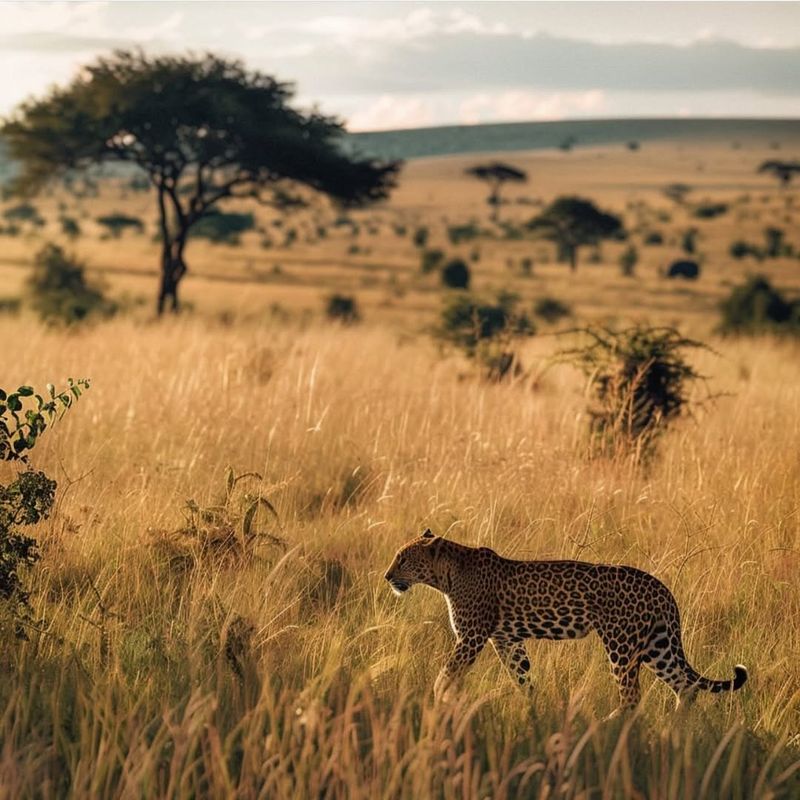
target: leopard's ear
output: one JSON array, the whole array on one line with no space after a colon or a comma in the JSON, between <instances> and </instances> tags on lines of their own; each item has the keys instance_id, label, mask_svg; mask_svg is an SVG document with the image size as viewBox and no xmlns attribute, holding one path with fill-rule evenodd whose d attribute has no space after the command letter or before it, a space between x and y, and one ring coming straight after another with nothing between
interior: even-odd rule
<instances>
[{"instance_id":1,"label":"leopard's ear","mask_svg":"<svg viewBox=\"0 0 800 800\"><path fill-rule=\"evenodd\" d=\"M420 538L427 539L431 539L435 538L435 537L431 530L428 528L422 533L422 537Z\"/></svg>"}]
</instances>

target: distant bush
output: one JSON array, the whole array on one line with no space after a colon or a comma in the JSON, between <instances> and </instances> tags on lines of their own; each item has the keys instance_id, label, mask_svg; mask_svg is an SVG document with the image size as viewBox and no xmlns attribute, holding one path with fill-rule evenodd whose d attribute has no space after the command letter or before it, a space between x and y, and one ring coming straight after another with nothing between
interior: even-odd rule
<instances>
[{"instance_id":1,"label":"distant bush","mask_svg":"<svg viewBox=\"0 0 800 800\"><path fill-rule=\"evenodd\" d=\"M720 305L721 317L720 332L730 334L753 334L767 332L790 333L800 336L800 299L789 300L770 284L769 280L762 276L751 276L744 284L733 288L730 294Z\"/></svg>"},{"instance_id":2,"label":"distant bush","mask_svg":"<svg viewBox=\"0 0 800 800\"><path fill-rule=\"evenodd\" d=\"M128 183L128 187L131 191L138 192L144 192L149 190L151 186L149 178L145 175L137 175L130 179Z\"/></svg>"},{"instance_id":3,"label":"distant bush","mask_svg":"<svg viewBox=\"0 0 800 800\"><path fill-rule=\"evenodd\" d=\"M407 233L407 229L405 225L401 224L395 224L394 229L395 235L401 238L405 237Z\"/></svg>"},{"instance_id":4,"label":"distant bush","mask_svg":"<svg viewBox=\"0 0 800 800\"><path fill-rule=\"evenodd\" d=\"M470 283L470 272L468 266L462 259L457 258L449 261L441 270L441 279L443 284L449 288L467 290Z\"/></svg>"},{"instance_id":5,"label":"distant bush","mask_svg":"<svg viewBox=\"0 0 800 800\"><path fill-rule=\"evenodd\" d=\"M19 297L7 296L0 296L0 315L15 315L20 312L21 304L21 300Z\"/></svg>"},{"instance_id":6,"label":"distant bush","mask_svg":"<svg viewBox=\"0 0 800 800\"><path fill-rule=\"evenodd\" d=\"M533 273L534 262L531 257L526 256L521 259L520 264L520 270L523 276L530 277Z\"/></svg>"},{"instance_id":7,"label":"distant bush","mask_svg":"<svg viewBox=\"0 0 800 800\"><path fill-rule=\"evenodd\" d=\"M107 229L113 238L119 238L126 229L132 229L139 233L143 232L144 228L144 224L140 218L119 213L102 216L97 218L96 222Z\"/></svg>"},{"instance_id":8,"label":"distant bush","mask_svg":"<svg viewBox=\"0 0 800 800\"><path fill-rule=\"evenodd\" d=\"M416 247L421 248L426 247L429 237L429 229L423 226L416 229L413 235L413 242Z\"/></svg>"},{"instance_id":9,"label":"distant bush","mask_svg":"<svg viewBox=\"0 0 800 800\"><path fill-rule=\"evenodd\" d=\"M81 322L91 316L110 316L116 309L115 304L105 298L100 288L87 282L84 273L84 265L66 254L61 247L48 243L35 257L33 271L27 282L27 288L31 305L44 322L70 325Z\"/></svg>"},{"instance_id":10,"label":"distant bush","mask_svg":"<svg viewBox=\"0 0 800 800\"><path fill-rule=\"evenodd\" d=\"M622 274L627 277L630 277L634 275L636 265L637 265L639 258L637 249L633 245L629 245L621 254L619 258L619 263Z\"/></svg>"},{"instance_id":11,"label":"distant bush","mask_svg":"<svg viewBox=\"0 0 800 800\"><path fill-rule=\"evenodd\" d=\"M765 256L759 247L743 240L736 240L730 244L729 252L732 257L738 259L742 259L748 257L752 257L760 261Z\"/></svg>"},{"instance_id":12,"label":"distant bush","mask_svg":"<svg viewBox=\"0 0 800 800\"><path fill-rule=\"evenodd\" d=\"M216 243L233 244L239 244L241 234L255 228L255 221L253 213L228 213L215 211L205 215L191 228L190 237L195 238L203 238Z\"/></svg>"},{"instance_id":13,"label":"distant bush","mask_svg":"<svg viewBox=\"0 0 800 800\"><path fill-rule=\"evenodd\" d=\"M423 274L428 274L437 270L443 261L445 255L443 251L438 249L433 249L431 250L424 250L421 255L421 270Z\"/></svg>"},{"instance_id":14,"label":"distant bush","mask_svg":"<svg viewBox=\"0 0 800 800\"><path fill-rule=\"evenodd\" d=\"M26 201L7 209L3 212L3 216L6 220L14 222L27 222L35 226L40 227L44 225L45 221L40 215L36 207Z\"/></svg>"},{"instance_id":15,"label":"distant bush","mask_svg":"<svg viewBox=\"0 0 800 800\"><path fill-rule=\"evenodd\" d=\"M671 279L678 278L693 280L697 279L700 274L700 266L696 261L682 259L671 263L666 273L666 277Z\"/></svg>"},{"instance_id":16,"label":"distant bush","mask_svg":"<svg viewBox=\"0 0 800 800\"><path fill-rule=\"evenodd\" d=\"M474 359L481 365L485 377L491 380L497 380L522 371L515 350L515 340L533 335L535 331L535 323L525 314L517 311L518 296L508 293L500 293L495 300L479 298L469 294L462 294L449 298L442 311L440 326L436 332L438 337L459 347L469 358Z\"/></svg>"},{"instance_id":17,"label":"distant bush","mask_svg":"<svg viewBox=\"0 0 800 800\"><path fill-rule=\"evenodd\" d=\"M81 233L81 229L78 221L74 218L66 216L61 216L59 221L61 225L62 234L73 240L79 237Z\"/></svg>"},{"instance_id":18,"label":"distant bush","mask_svg":"<svg viewBox=\"0 0 800 800\"><path fill-rule=\"evenodd\" d=\"M552 324L563 318L568 317L572 315L572 309L568 304L551 297L542 297L535 302L533 308L533 313L547 322Z\"/></svg>"},{"instance_id":19,"label":"distant bush","mask_svg":"<svg viewBox=\"0 0 800 800\"><path fill-rule=\"evenodd\" d=\"M785 234L782 229L774 227L766 227L763 232L765 241L765 252L768 258L778 258L784 256L791 256L793 248L785 243Z\"/></svg>"},{"instance_id":20,"label":"distant bush","mask_svg":"<svg viewBox=\"0 0 800 800\"><path fill-rule=\"evenodd\" d=\"M644 240L644 244L648 246L659 246L664 244L664 238L662 233L658 231L650 231L645 235Z\"/></svg>"},{"instance_id":21,"label":"distant bush","mask_svg":"<svg viewBox=\"0 0 800 800\"><path fill-rule=\"evenodd\" d=\"M628 141L627 146L628 150L633 151L638 151L640 148L640 143L637 141Z\"/></svg>"},{"instance_id":22,"label":"distant bush","mask_svg":"<svg viewBox=\"0 0 800 800\"><path fill-rule=\"evenodd\" d=\"M454 225L448 227L447 232L448 238L452 245L456 245L462 242L470 241L478 237L481 232L479 227L475 223L471 222L462 224Z\"/></svg>"},{"instance_id":23,"label":"distant bush","mask_svg":"<svg viewBox=\"0 0 800 800\"><path fill-rule=\"evenodd\" d=\"M326 316L331 320L341 322L345 324L354 324L360 320L360 314L355 297L339 294L333 294L326 299Z\"/></svg>"},{"instance_id":24,"label":"distant bush","mask_svg":"<svg viewBox=\"0 0 800 800\"><path fill-rule=\"evenodd\" d=\"M700 203L692 209L692 216L699 219L712 219L725 214L728 210L729 206L725 203Z\"/></svg>"}]
</instances>

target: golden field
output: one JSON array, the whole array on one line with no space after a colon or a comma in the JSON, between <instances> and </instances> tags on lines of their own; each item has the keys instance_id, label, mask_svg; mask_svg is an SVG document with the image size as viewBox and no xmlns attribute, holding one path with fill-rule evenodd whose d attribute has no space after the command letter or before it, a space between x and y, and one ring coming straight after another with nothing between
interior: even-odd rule
<instances>
[{"instance_id":1,"label":"golden field","mask_svg":"<svg viewBox=\"0 0 800 800\"><path fill-rule=\"evenodd\" d=\"M28 642L5 641L0 660L0 797L795 798L800 791L800 343L768 338L721 340L713 332L718 301L751 270L768 274L782 289L800 289L800 261L784 257L757 265L728 257L733 238L759 241L767 224L784 228L797 249L797 192L783 192L754 172L771 152L767 143L664 143L629 152L620 148L508 155L507 160L530 170L531 183L510 190L502 214L508 220L525 221L537 207L515 201L576 192L624 215L628 228L660 229L667 243L644 247L635 278L622 277L616 261L623 244L603 244L599 264L583 252L577 274L553 260L552 245L487 237L450 247L444 227L474 219L488 225L483 187L461 175L478 158L429 159L408 163L394 198L384 207L353 214L362 231L355 237L331 226L323 241L304 233L328 211L282 223L300 229L297 244L261 247L262 234L246 234L239 248L194 242L188 251L191 273L181 291L193 308L182 317L153 322L157 246L147 236L100 242L91 220L114 209L142 215L152 232L153 209L145 195L125 196L116 184L80 205L85 235L73 245L114 294L147 299L127 314L71 333L42 327L29 312L0 317L2 386L91 377L93 387L43 439L31 464L59 480L57 510L37 531L43 558L29 577L37 620ZM600 640L529 643L535 693L523 701L489 648L470 673L455 704L434 706L431 686L452 642L443 598L420 586L396 599L382 578L396 548L428 525L435 532L515 558L577 558L631 564L656 574L675 594L681 609L689 661L704 675L728 679L735 663L745 663L751 679L739 693L701 696L691 709L675 715L672 695L643 671L644 704L634 717L601 722L617 702ZM435 321L443 296L435 277L419 275L419 255L409 238L418 225L431 227L431 246L480 259L470 263L478 290L512 289L527 303L551 295L570 304L576 316L563 327L592 320L676 324L716 351L690 354L716 398L668 432L648 465L588 457L585 378L551 357L566 342L545 325L520 350L527 374L505 384L482 381L462 357L440 348L426 329ZM32 252L54 231L59 197L36 202L53 227L39 235L0 238L0 296L20 293ZM667 282L657 271L678 256L680 231L698 228L704 273L696 283ZM208 533L223 521L236 529L248 492L262 495L253 527L266 534L243 548L223 545ZM661 188L682 180L692 186L691 201L719 200L733 204L726 214L708 222L662 197ZM357 296L365 322L344 328L322 317L323 297L335 290ZM533 276L519 274L519 259L533 258ZM226 490L230 467L235 475L257 472ZM214 521L186 507L218 509ZM274 227L267 212L257 212L266 231Z\"/></svg>"}]
</instances>

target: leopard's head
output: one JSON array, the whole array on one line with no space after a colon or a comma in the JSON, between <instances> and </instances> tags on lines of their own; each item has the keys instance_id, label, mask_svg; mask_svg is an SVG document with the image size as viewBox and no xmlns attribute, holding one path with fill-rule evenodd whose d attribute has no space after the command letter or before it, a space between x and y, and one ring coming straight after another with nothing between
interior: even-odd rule
<instances>
[{"instance_id":1,"label":"leopard's head","mask_svg":"<svg viewBox=\"0 0 800 800\"><path fill-rule=\"evenodd\" d=\"M389 582L392 589L398 596L403 593L416 583L424 583L431 584L435 578L433 553L430 546L437 538L428 528L421 535L402 547L397 553L384 577Z\"/></svg>"}]
</instances>

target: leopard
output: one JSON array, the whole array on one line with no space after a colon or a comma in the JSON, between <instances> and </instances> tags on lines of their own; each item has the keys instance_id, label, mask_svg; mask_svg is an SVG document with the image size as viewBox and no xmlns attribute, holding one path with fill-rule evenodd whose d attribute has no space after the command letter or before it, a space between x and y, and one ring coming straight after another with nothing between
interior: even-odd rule
<instances>
[{"instance_id":1,"label":"leopard","mask_svg":"<svg viewBox=\"0 0 800 800\"><path fill-rule=\"evenodd\" d=\"M530 662L524 642L529 639L576 640L595 632L602 642L619 689L619 705L610 716L636 708L640 702L639 670L645 665L675 693L677 707L689 705L699 690L715 693L739 690L749 677L745 666L735 665L733 680L714 680L701 675L688 663L682 644L680 615L676 600L665 584L649 573L631 566L564 560L514 560L500 556L491 548L466 546L427 530L401 547L384 576L394 593L401 596L415 584L426 585L444 594L456 642L436 679L433 692L436 699L452 697L458 683L489 641L509 675L521 687L531 689Z\"/></svg>"}]
</instances>

